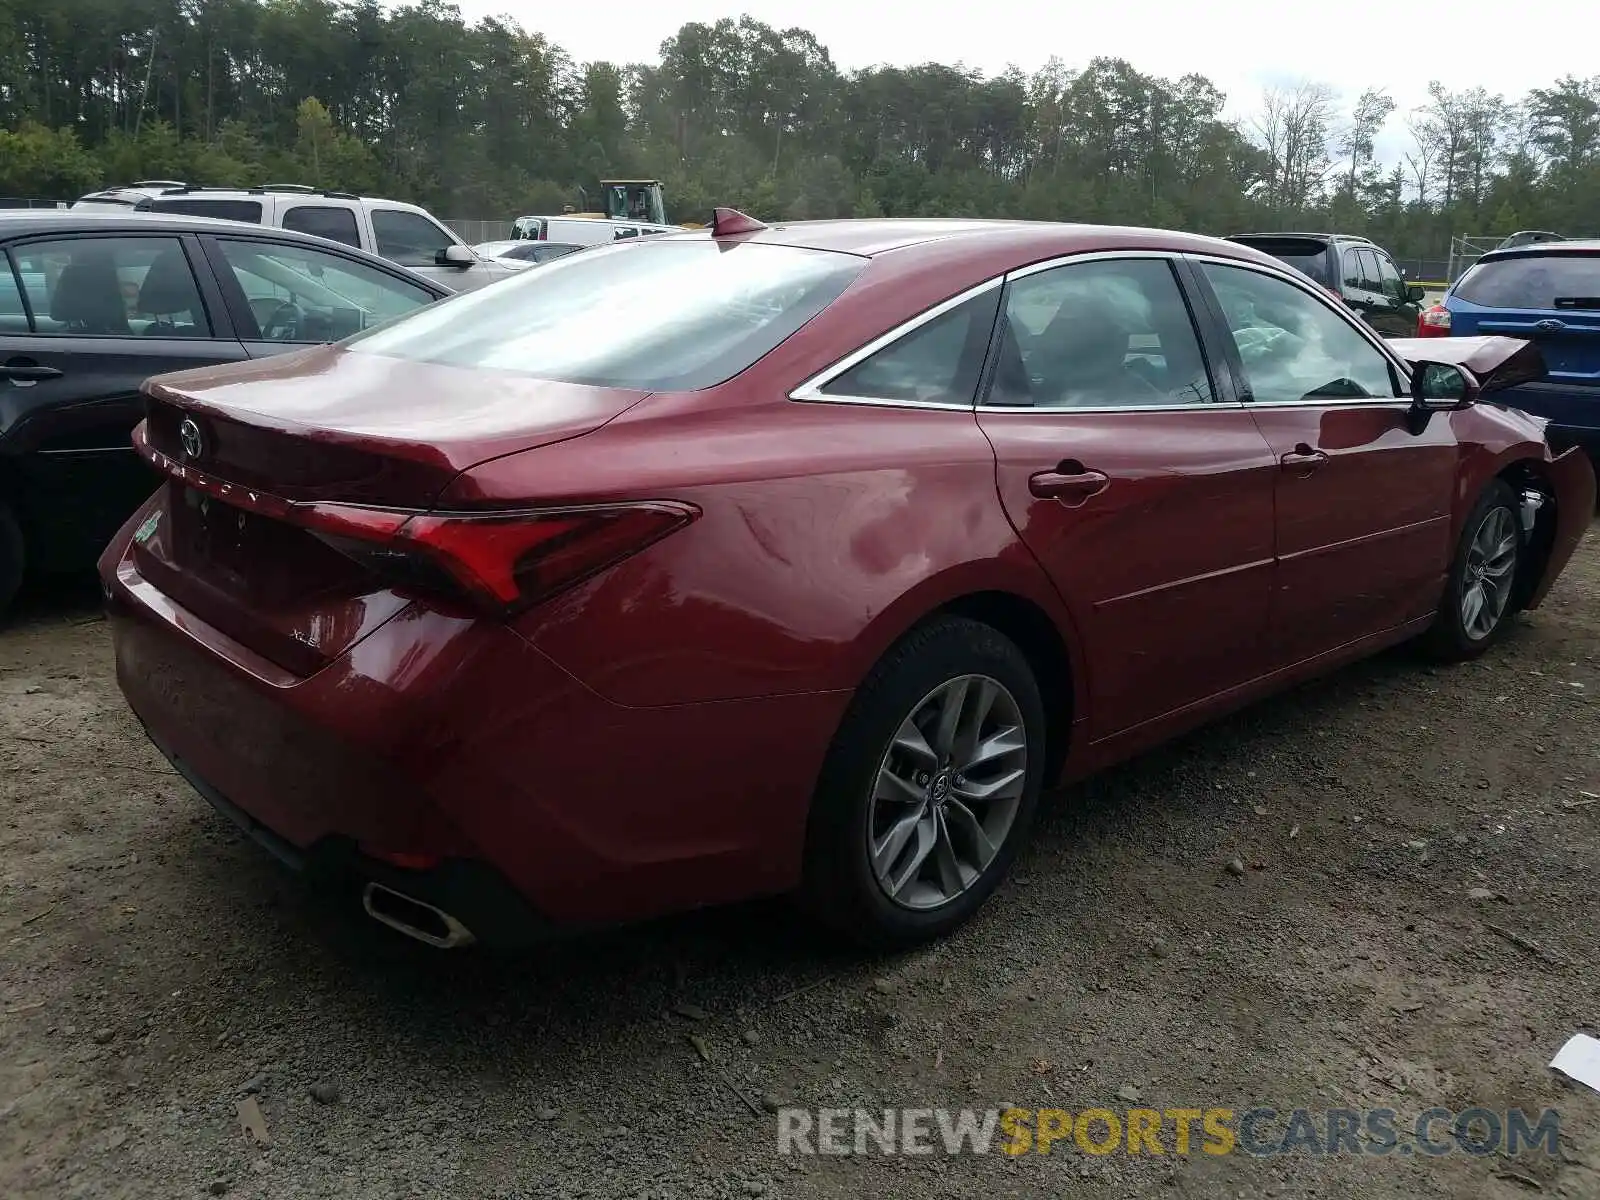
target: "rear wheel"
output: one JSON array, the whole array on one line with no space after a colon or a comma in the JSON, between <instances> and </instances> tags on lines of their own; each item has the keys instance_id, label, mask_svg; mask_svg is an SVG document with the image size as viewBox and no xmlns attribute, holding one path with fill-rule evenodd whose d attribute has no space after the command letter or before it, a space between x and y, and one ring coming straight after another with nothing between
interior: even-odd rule
<instances>
[{"instance_id":1,"label":"rear wheel","mask_svg":"<svg viewBox=\"0 0 1600 1200\"><path fill-rule=\"evenodd\" d=\"M939 618L911 634L887 654L860 688L838 732L820 777L808 833L802 900L815 915L856 942L880 949L906 945L948 933L978 909L1004 877L1032 823L1045 763L1045 722L1038 685L1022 651L994 628L965 618Z\"/></svg>"},{"instance_id":2,"label":"rear wheel","mask_svg":"<svg viewBox=\"0 0 1600 1200\"><path fill-rule=\"evenodd\" d=\"M4 619L6 612L22 583L26 564L24 543L20 527L12 511L4 501L0 501L0 620Z\"/></svg>"},{"instance_id":3,"label":"rear wheel","mask_svg":"<svg viewBox=\"0 0 1600 1200\"><path fill-rule=\"evenodd\" d=\"M1464 523L1441 603L1433 624L1424 637L1424 648L1434 657L1444 661L1460 661L1478 656L1503 636L1516 612L1514 597L1525 544L1517 513L1515 493L1504 482L1496 480L1485 489Z\"/></svg>"}]
</instances>

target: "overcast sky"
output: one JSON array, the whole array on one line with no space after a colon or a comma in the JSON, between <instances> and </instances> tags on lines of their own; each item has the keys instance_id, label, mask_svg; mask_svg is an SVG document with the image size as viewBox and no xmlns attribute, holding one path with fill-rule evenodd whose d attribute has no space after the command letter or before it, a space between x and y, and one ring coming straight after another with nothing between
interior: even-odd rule
<instances>
[{"instance_id":1,"label":"overcast sky","mask_svg":"<svg viewBox=\"0 0 1600 1200\"><path fill-rule=\"evenodd\" d=\"M839 0L669 0L623 6L569 0L457 0L466 19L503 14L561 46L577 60L656 61L660 43L688 21L708 22L742 13L779 28L798 26L812 31L842 69L933 61L965 64L993 75L1013 63L1030 72L1054 55L1076 68L1096 56L1123 57L1142 72L1175 77L1192 70L1207 76L1229 95L1230 112L1241 117L1255 111L1263 86L1310 79L1331 84L1352 99L1368 86L1384 87L1400 106L1379 144L1379 157L1393 161L1405 146L1404 113L1425 101L1427 82L1436 78L1452 89L1482 85L1511 99L1569 73L1583 77L1600 73L1600 0L1341 0L1326 4L1297 0L1214 0L1204 5L1168 0L1105 0L1101 3L1054 3L1050 0L985 0L975 3Z\"/></svg>"}]
</instances>

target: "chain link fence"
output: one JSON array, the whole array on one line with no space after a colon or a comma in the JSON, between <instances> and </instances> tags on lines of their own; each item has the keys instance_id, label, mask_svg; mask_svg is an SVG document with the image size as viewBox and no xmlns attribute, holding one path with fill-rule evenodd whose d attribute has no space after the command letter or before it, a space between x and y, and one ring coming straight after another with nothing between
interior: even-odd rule
<instances>
[{"instance_id":1,"label":"chain link fence","mask_svg":"<svg viewBox=\"0 0 1600 1200\"><path fill-rule=\"evenodd\" d=\"M513 222L508 220L456 219L444 219L444 224L469 244L477 244L494 241L513 239Z\"/></svg>"}]
</instances>

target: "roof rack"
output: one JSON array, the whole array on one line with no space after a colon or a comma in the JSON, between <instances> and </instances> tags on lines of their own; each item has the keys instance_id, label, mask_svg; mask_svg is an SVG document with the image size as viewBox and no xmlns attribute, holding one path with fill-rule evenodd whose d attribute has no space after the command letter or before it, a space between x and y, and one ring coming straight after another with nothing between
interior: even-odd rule
<instances>
[{"instance_id":1,"label":"roof rack","mask_svg":"<svg viewBox=\"0 0 1600 1200\"><path fill-rule=\"evenodd\" d=\"M307 185L279 183L260 184L256 190L264 192L288 192L304 194L316 194L318 190Z\"/></svg>"},{"instance_id":2,"label":"roof rack","mask_svg":"<svg viewBox=\"0 0 1600 1200\"><path fill-rule=\"evenodd\" d=\"M184 181L164 180L143 180L118 186L109 190L116 190L123 188L144 187L170 189L182 189L188 186Z\"/></svg>"}]
</instances>

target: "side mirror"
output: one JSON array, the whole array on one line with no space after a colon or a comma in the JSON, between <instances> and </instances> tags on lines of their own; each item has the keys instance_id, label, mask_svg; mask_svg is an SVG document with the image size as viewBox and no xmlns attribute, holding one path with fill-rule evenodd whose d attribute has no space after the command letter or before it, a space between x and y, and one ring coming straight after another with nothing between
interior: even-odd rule
<instances>
[{"instance_id":1,"label":"side mirror","mask_svg":"<svg viewBox=\"0 0 1600 1200\"><path fill-rule=\"evenodd\" d=\"M1412 408L1415 412L1424 414L1439 411L1452 411L1469 407L1479 399L1481 386L1476 378L1464 368L1456 365L1437 362L1419 361L1414 363L1411 379Z\"/></svg>"},{"instance_id":2,"label":"side mirror","mask_svg":"<svg viewBox=\"0 0 1600 1200\"><path fill-rule=\"evenodd\" d=\"M462 244L452 243L441 250L436 257L436 264L442 266L470 267L478 260L470 248Z\"/></svg>"},{"instance_id":3,"label":"side mirror","mask_svg":"<svg viewBox=\"0 0 1600 1200\"><path fill-rule=\"evenodd\" d=\"M1416 303L1420 303L1426 299L1427 293L1426 289L1420 285L1414 284L1406 286L1406 297L1409 302Z\"/></svg>"}]
</instances>

